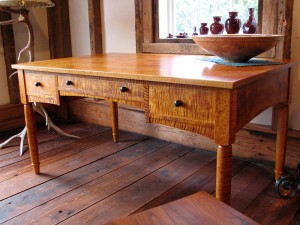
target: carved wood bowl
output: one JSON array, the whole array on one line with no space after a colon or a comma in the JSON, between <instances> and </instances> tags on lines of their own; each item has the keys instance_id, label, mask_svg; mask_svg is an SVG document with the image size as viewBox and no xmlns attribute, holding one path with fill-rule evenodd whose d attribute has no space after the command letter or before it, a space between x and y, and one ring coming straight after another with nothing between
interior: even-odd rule
<instances>
[{"instance_id":1,"label":"carved wood bowl","mask_svg":"<svg viewBox=\"0 0 300 225\"><path fill-rule=\"evenodd\" d=\"M208 35L194 36L192 37L195 43L206 51L223 59L230 62L247 62L252 58L276 46L279 42L283 40L283 35L256 34L225 34L223 35Z\"/></svg>"}]
</instances>

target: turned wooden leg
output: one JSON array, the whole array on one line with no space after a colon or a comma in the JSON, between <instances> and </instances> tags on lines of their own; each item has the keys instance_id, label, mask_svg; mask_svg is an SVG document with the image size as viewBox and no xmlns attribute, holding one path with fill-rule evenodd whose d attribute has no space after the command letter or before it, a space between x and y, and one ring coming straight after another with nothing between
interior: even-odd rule
<instances>
[{"instance_id":1,"label":"turned wooden leg","mask_svg":"<svg viewBox=\"0 0 300 225\"><path fill-rule=\"evenodd\" d=\"M112 117L112 132L113 140L115 143L118 142L118 103L116 102L110 101L110 109Z\"/></svg>"},{"instance_id":2,"label":"turned wooden leg","mask_svg":"<svg viewBox=\"0 0 300 225\"><path fill-rule=\"evenodd\" d=\"M221 201L229 205L230 205L231 191L231 184L232 164L232 147L231 145L229 146L219 146L217 150L217 154L216 183L216 198Z\"/></svg>"},{"instance_id":3,"label":"turned wooden leg","mask_svg":"<svg viewBox=\"0 0 300 225\"><path fill-rule=\"evenodd\" d=\"M31 159L35 174L39 174L40 172L40 166L38 148L37 142L36 127L34 117L33 109L31 104L26 104L24 105L25 121L27 129L27 135L30 153Z\"/></svg>"},{"instance_id":4,"label":"turned wooden leg","mask_svg":"<svg viewBox=\"0 0 300 225\"><path fill-rule=\"evenodd\" d=\"M277 135L276 144L275 167L275 171L274 169L275 175L275 180L277 180L282 176L285 158L286 143L287 139L288 123L288 113L289 109L287 104L283 104L278 106L278 116Z\"/></svg>"}]
</instances>

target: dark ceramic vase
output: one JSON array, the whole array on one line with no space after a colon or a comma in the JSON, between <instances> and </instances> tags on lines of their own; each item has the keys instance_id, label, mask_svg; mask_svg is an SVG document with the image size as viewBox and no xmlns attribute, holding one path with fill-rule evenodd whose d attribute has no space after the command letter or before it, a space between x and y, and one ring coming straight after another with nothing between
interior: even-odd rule
<instances>
[{"instance_id":1,"label":"dark ceramic vase","mask_svg":"<svg viewBox=\"0 0 300 225\"><path fill-rule=\"evenodd\" d=\"M200 27L199 31L201 35L205 35L208 34L209 28L207 27L207 23L201 23L201 27Z\"/></svg>"},{"instance_id":2,"label":"dark ceramic vase","mask_svg":"<svg viewBox=\"0 0 300 225\"><path fill-rule=\"evenodd\" d=\"M222 34L224 30L224 26L221 22L221 17L219 16L214 16L213 19L214 19L214 23L211 24L210 27L211 34Z\"/></svg>"},{"instance_id":3,"label":"dark ceramic vase","mask_svg":"<svg viewBox=\"0 0 300 225\"><path fill-rule=\"evenodd\" d=\"M248 20L244 23L242 29L243 29L243 33L246 34L255 34L257 31L257 23L254 17L254 10L256 9L252 8L249 8L249 16Z\"/></svg>"},{"instance_id":4,"label":"dark ceramic vase","mask_svg":"<svg viewBox=\"0 0 300 225\"><path fill-rule=\"evenodd\" d=\"M237 18L238 14L238 12L229 12L229 17L225 22L225 27L227 34L238 34L240 30L241 26L241 20Z\"/></svg>"}]
</instances>

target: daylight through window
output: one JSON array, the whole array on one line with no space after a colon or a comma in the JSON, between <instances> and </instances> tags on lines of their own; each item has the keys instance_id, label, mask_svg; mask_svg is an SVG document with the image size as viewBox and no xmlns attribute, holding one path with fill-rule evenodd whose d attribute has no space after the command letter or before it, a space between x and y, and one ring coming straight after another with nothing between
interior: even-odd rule
<instances>
[{"instance_id":1,"label":"daylight through window","mask_svg":"<svg viewBox=\"0 0 300 225\"><path fill-rule=\"evenodd\" d=\"M170 34L177 35L186 32L190 36L193 32L195 27L197 28L197 32L199 33L200 23L207 23L209 28L209 24L213 23L213 16L222 16L222 22L223 24L228 17L228 11L238 11L238 18L241 19L242 23L246 22L249 16L248 12L248 8L255 8L255 17L258 22L258 0L213 0L209 1L205 0L159 0L159 38L166 38Z\"/></svg>"}]
</instances>

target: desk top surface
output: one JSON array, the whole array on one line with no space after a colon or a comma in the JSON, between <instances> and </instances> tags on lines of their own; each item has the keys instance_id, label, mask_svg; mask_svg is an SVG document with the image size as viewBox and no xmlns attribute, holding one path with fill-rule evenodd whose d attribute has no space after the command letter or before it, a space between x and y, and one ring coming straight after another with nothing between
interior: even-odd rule
<instances>
[{"instance_id":1,"label":"desk top surface","mask_svg":"<svg viewBox=\"0 0 300 225\"><path fill-rule=\"evenodd\" d=\"M264 66L232 67L199 60L204 56L194 55L153 54L117 53L110 53L91 56L74 57L50 60L38 61L28 63L14 64L12 68L35 71L61 73L94 76L140 80L183 84L204 86L224 88L232 89L261 78L267 74L271 74L291 67L294 63L289 60L284 60L285 64Z\"/></svg>"}]
</instances>

